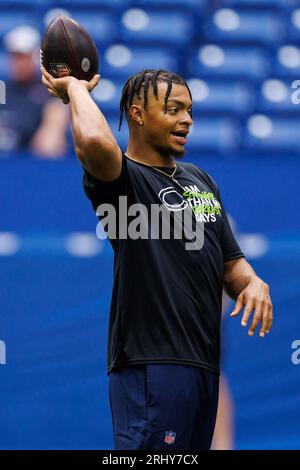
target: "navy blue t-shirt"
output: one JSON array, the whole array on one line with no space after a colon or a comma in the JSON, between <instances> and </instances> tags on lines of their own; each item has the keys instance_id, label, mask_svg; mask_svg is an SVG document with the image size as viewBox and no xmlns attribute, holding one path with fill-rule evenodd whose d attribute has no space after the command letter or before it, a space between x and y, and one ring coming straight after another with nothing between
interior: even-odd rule
<instances>
[{"instance_id":1,"label":"navy blue t-shirt","mask_svg":"<svg viewBox=\"0 0 300 470\"><path fill-rule=\"evenodd\" d=\"M199 366L219 373L221 303L224 261L244 256L233 235L221 201L217 185L209 175L193 164L178 162L175 176L177 183L169 177L146 165L133 161L123 154L121 175L113 182L102 182L85 171L83 179L85 193L91 201L95 212L100 204L109 203L115 207L117 219L119 215L119 196L126 196L127 206L138 203L144 205L151 214L151 204L162 205L172 213L184 207L192 211L195 223L204 223L204 243L201 249L186 250L186 238L118 238L110 240L114 251L114 278L110 313L107 363L108 373L115 368L135 364L166 363ZM161 168L164 172L173 173L173 168ZM128 216L128 224L133 219ZM125 218L125 212L120 215Z\"/></svg>"}]
</instances>

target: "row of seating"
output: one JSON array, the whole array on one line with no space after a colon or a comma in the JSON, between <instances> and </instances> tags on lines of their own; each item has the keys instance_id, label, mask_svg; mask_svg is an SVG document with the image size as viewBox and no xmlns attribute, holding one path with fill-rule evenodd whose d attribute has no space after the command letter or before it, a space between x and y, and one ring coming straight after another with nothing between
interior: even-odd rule
<instances>
[{"instance_id":1,"label":"row of seating","mask_svg":"<svg viewBox=\"0 0 300 470\"><path fill-rule=\"evenodd\" d=\"M194 77L187 77L187 82L190 88L193 98L193 115L208 113L212 115L228 114L243 118L255 112L277 115L296 116L300 117L300 80L292 83L275 79L267 79L256 87L248 84L237 81L205 80ZM106 78L101 78L101 84L92 93L93 97L104 112L109 113L114 113L118 111L119 107L119 101L124 84L124 80L113 80Z\"/></svg>"},{"instance_id":2,"label":"row of seating","mask_svg":"<svg viewBox=\"0 0 300 470\"><path fill-rule=\"evenodd\" d=\"M208 7L213 3L221 4L225 6L241 8L256 8L260 9L271 8L276 8L284 10L288 10L299 5L299 0L228 0L216 1L214 2L210 0L110 0L109 5L112 8L122 8L132 6L147 6L154 7L161 6L176 7L181 6L187 8L193 8L197 9L201 8ZM33 5L38 8L52 7L70 5L78 5L82 6L86 5L85 0L14 0L14 4L23 5ZM89 5L105 7L109 6L107 0L89 0ZM0 0L0 6L10 6L11 4L10 0Z\"/></svg>"},{"instance_id":3,"label":"row of seating","mask_svg":"<svg viewBox=\"0 0 300 470\"><path fill-rule=\"evenodd\" d=\"M122 43L116 43L106 48L99 48L100 60L100 72L103 77L125 80L129 76L145 68L160 68L178 72L186 76L190 75L204 79L222 79L241 80L251 83L257 83L270 77L274 77L291 82L300 78L300 48L292 44L286 44L279 48L274 55L269 55L265 49L253 47L223 47L212 44L196 45L184 54L175 48L154 46L129 45ZM0 50L0 79L7 79L7 58L4 50Z\"/></svg>"},{"instance_id":4,"label":"row of seating","mask_svg":"<svg viewBox=\"0 0 300 470\"><path fill-rule=\"evenodd\" d=\"M208 153L208 152L220 154L233 154L241 151L245 153L255 151L256 153L269 154L285 153L300 154L300 143L298 131L300 132L300 120L289 117L272 117L261 114L255 114L243 121L236 118L226 116L222 117L203 115L193 119L193 125L190 129L186 150L191 153L196 154L203 152ZM119 115L108 115L108 121L121 147L126 151L128 139L128 131L127 124L124 122L120 131L118 131L119 121Z\"/></svg>"},{"instance_id":5,"label":"row of seating","mask_svg":"<svg viewBox=\"0 0 300 470\"><path fill-rule=\"evenodd\" d=\"M300 8L296 8L288 13L271 10L262 11L254 9L250 10L223 8L207 11L201 16L204 10L200 8L195 15L192 9L179 7L175 9L150 7L136 8L138 7L123 8L121 12L115 13L110 8L91 5L78 8L73 2L64 9L51 9L42 14L40 10L20 7L12 16L10 8L0 7L0 42L5 33L15 26L29 23L36 26L42 31L52 18L60 13L70 16L82 24L90 33L98 45L106 45L118 41L128 41L166 44L180 46L190 45L191 41L197 41L197 38L208 42L212 41L224 45L228 44L263 45L271 48L290 41L296 41L300 39Z\"/></svg>"}]
</instances>

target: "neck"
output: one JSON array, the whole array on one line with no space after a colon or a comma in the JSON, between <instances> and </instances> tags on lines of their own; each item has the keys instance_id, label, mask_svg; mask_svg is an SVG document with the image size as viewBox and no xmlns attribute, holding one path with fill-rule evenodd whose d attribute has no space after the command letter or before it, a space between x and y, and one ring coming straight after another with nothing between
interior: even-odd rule
<instances>
[{"instance_id":1,"label":"neck","mask_svg":"<svg viewBox=\"0 0 300 470\"><path fill-rule=\"evenodd\" d=\"M136 142L132 143L134 142L129 141L127 149L125 153L131 158L139 162L147 164L152 166L173 167L175 166L175 161L174 156L169 153L163 154L159 152L151 146L145 146L144 142L142 147Z\"/></svg>"}]
</instances>

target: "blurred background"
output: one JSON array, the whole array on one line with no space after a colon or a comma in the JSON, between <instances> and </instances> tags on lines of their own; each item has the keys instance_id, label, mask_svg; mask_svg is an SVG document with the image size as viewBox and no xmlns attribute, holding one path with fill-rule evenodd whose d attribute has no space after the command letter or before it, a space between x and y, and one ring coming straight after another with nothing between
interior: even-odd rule
<instances>
[{"instance_id":1,"label":"blurred background","mask_svg":"<svg viewBox=\"0 0 300 470\"><path fill-rule=\"evenodd\" d=\"M122 87L129 76L145 68L163 68L182 74L192 90L194 123L188 140L186 161L194 162L213 176L218 183L238 240L258 274L271 286L275 320L271 334L265 338L250 338L238 319L228 319L231 303L225 305L222 367L225 386L221 394L223 410L215 448L256 449L298 449L300 441L300 356L295 348L300 337L299 309L300 247L299 187L300 175L300 107L297 90L300 78L300 0L106 0L18 1L0 0L0 363L0 449L113 449L106 368L107 329L112 282L113 257L109 242L97 240L95 233L97 220L82 190L82 170L73 152L68 107L49 97L41 85L38 65L40 38L50 20L62 12L80 22L93 37L99 50L101 82L92 95L107 118L122 149L126 150L128 134L126 125L118 132L119 97Z\"/></svg>"}]
</instances>

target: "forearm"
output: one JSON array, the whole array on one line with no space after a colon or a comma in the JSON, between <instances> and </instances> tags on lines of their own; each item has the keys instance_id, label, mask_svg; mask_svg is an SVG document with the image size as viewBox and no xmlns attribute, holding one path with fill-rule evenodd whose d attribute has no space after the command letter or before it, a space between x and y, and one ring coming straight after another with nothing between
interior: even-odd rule
<instances>
[{"instance_id":1,"label":"forearm","mask_svg":"<svg viewBox=\"0 0 300 470\"><path fill-rule=\"evenodd\" d=\"M86 142L97 139L100 146L102 141L104 145L118 145L104 116L90 95L89 91L79 82L76 81L69 86L68 93L70 101L72 125L73 131L74 144L76 150L82 150L86 143Z\"/></svg>"},{"instance_id":2,"label":"forearm","mask_svg":"<svg viewBox=\"0 0 300 470\"><path fill-rule=\"evenodd\" d=\"M256 273L249 263L243 258L239 258L241 259L229 261L224 264L224 288L226 292L234 301L245 288L249 283L253 277L257 277Z\"/></svg>"}]
</instances>

